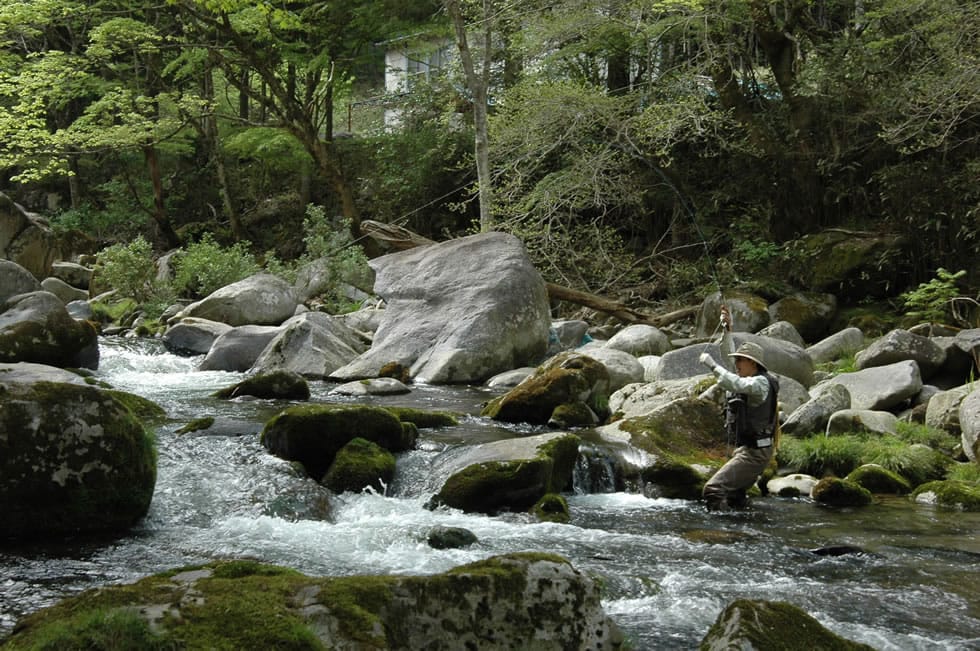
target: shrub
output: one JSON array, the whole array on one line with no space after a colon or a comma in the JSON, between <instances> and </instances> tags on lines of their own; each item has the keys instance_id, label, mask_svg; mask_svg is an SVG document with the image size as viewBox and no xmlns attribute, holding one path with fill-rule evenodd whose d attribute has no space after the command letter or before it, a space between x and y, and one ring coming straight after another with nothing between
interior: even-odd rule
<instances>
[{"instance_id":1,"label":"shrub","mask_svg":"<svg viewBox=\"0 0 980 651\"><path fill-rule=\"evenodd\" d=\"M255 274L261 270L254 257L248 250L248 242L239 242L229 247L223 247L216 242L211 234L205 233L199 241L189 245L175 257L174 289L180 294L192 298L204 297L221 288Z\"/></svg>"},{"instance_id":2,"label":"shrub","mask_svg":"<svg viewBox=\"0 0 980 651\"><path fill-rule=\"evenodd\" d=\"M834 436L818 436L806 439L784 438L778 453L778 461L783 465L794 468L799 472L819 477L829 475L844 477L862 465L870 463L877 464L902 476L914 486L945 476L950 459L939 451L923 444L911 444L895 436L869 436L861 434L843 434Z\"/></svg>"},{"instance_id":3,"label":"shrub","mask_svg":"<svg viewBox=\"0 0 980 651\"><path fill-rule=\"evenodd\" d=\"M142 305L149 316L158 316L172 299L172 290L166 282L157 279L157 270L151 245L141 235L127 244L114 244L99 252L97 258L96 274L99 285L115 290L119 299L131 299Z\"/></svg>"},{"instance_id":4,"label":"shrub","mask_svg":"<svg viewBox=\"0 0 980 651\"><path fill-rule=\"evenodd\" d=\"M798 472L818 476L833 475L844 477L861 465L864 447L858 438L850 435L841 435L837 436L818 436L805 439L784 438L778 451L778 460L783 465L796 468Z\"/></svg>"},{"instance_id":5,"label":"shrub","mask_svg":"<svg viewBox=\"0 0 980 651\"><path fill-rule=\"evenodd\" d=\"M951 274L943 268L937 268L936 277L927 283L921 283L916 289L903 293L901 297L908 311L907 316L931 322L945 323L951 321L953 302L961 296L956 281L966 275L965 269Z\"/></svg>"}]
</instances>

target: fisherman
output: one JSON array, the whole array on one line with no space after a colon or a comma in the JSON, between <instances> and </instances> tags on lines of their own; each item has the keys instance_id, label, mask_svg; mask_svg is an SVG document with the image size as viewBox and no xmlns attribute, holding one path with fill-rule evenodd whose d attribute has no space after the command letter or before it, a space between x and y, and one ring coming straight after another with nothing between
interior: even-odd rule
<instances>
[{"instance_id":1,"label":"fisherman","mask_svg":"<svg viewBox=\"0 0 980 651\"><path fill-rule=\"evenodd\" d=\"M745 507L748 502L746 490L752 486L768 465L773 455L777 423L777 408L778 380L767 371L761 346L751 342L744 342L731 356L734 360L736 374L720 366L706 351L700 355L699 361L710 368L720 386L728 392L726 402L726 432L736 446L732 458L719 469L704 486L702 494L709 510L726 510ZM731 315L724 305L721 309L721 322L727 337L731 329Z\"/></svg>"}]
</instances>

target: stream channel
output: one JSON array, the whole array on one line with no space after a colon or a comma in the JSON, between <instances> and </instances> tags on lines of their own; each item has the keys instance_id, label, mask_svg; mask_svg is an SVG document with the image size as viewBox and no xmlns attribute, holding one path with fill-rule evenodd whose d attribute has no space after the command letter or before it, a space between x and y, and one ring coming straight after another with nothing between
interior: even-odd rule
<instances>
[{"instance_id":1,"label":"stream channel","mask_svg":"<svg viewBox=\"0 0 980 651\"><path fill-rule=\"evenodd\" d=\"M698 502L653 498L609 489L594 468L578 473L570 500L570 524L539 523L525 514L471 515L448 509L427 510L424 505L445 478L432 475L439 457L462 445L515 437L543 430L494 423L478 416L482 403L498 394L480 387L417 386L407 395L356 399L361 404L408 406L465 413L456 427L421 430L417 449L399 456L397 480L382 495L374 493L332 495L262 448L257 436L178 436L174 432L193 418L209 416L252 422L254 432L289 403L265 401L218 401L209 394L239 381L243 374L195 371L200 359L171 355L156 341L105 337L100 342L102 361L96 375L115 387L150 398L165 408L169 419L156 430L159 454L158 479L149 515L124 537L0 548L0 639L11 631L17 618L84 590L108 584L132 582L153 573L218 558L247 557L293 568L310 575L432 574L487 557L516 551L548 551L566 556L576 568L602 577L604 609L620 626L636 650L695 649L725 606L736 598L786 601L801 607L834 632L881 650L980 649L980 513L962 513L891 497L861 509L826 509L806 499L757 498L747 512L709 514ZM475 533L480 542L466 549L434 550L425 543L428 530L437 525L463 527ZM351 403L354 399L330 393L331 382L311 382L312 402ZM863 552L839 556L820 556L808 550L846 544Z\"/></svg>"}]
</instances>

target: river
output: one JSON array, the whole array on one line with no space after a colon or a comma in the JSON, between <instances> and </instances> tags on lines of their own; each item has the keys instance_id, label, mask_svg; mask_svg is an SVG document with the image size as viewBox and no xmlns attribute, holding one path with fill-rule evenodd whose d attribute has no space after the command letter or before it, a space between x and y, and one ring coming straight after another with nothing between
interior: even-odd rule
<instances>
[{"instance_id":1,"label":"river","mask_svg":"<svg viewBox=\"0 0 980 651\"><path fill-rule=\"evenodd\" d=\"M174 357L153 341L104 337L98 376L118 388L155 400L168 411L167 423L157 429L159 464L156 489L148 517L124 537L0 548L0 637L9 633L18 617L92 587L133 581L159 571L218 558L247 557L294 568L310 575L430 574L494 555L522 550L562 553L576 568L602 577L604 606L637 650L694 649L725 606L736 598L788 601L804 609L836 633L883 650L980 649L980 514L948 511L894 497L861 509L829 509L803 499L756 499L749 511L717 515L690 501L648 498L579 482L570 498L570 524L538 523L522 513L491 517L423 508L439 479L429 472L440 455L458 445L516 436L539 430L495 424L477 416L481 403L495 395L482 388L417 386L407 395L359 400L363 402L448 410L467 414L456 427L422 431L417 449L399 457L397 480L382 494L332 495L262 449L257 436L179 436L174 432L192 418L211 416L250 424L254 432L285 404L266 401L216 401L209 394L241 379L242 374L195 371L199 358ZM467 549L433 550L425 542L427 532L435 525L466 527L480 540ZM313 382L313 401L350 403L351 399L330 393L331 383ZM808 550L846 544L864 551L840 556L820 556Z\"/></svg>"}]
</instances>

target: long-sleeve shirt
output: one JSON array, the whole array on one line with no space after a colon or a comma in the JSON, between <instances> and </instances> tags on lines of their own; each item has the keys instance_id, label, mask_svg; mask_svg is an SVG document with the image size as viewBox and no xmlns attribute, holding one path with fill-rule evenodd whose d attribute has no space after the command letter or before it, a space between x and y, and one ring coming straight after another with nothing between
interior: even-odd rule
<instances>
[{"instance_id":1,"label":"long-sleeve shirt","mask_svg":"<svg viewBox=\"0 0 980 651\"><path fill-rule=\"evenodd\" d=\"M711 369L718 380L718 385L730 392L740 394L747 394L749 406L757 406L766 400L770 389L769 382L761 373L747 377L742 377L717 364ZM730 331L724 329L720 346L723 355L734 352L734 347Z\"/></svg>"}]
</instances>

